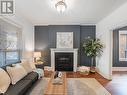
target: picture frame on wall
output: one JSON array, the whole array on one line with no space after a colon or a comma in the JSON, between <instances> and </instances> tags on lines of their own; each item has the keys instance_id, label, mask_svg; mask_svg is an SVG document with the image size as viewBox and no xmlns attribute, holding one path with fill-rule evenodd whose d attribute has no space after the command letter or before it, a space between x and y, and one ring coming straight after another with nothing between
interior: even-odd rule
<instances>
[{"instance_id":1,"label":"picture frame on wall","mask_svg":"<svg viewBox=\"0 0 127 95\"><path fill-rule=\"evenodd\" d=\"M57 44L56 47L59 48L73 48L73 32L57 32L56 36L57 34L56 43Z\"/></svg>"}]
</instances>

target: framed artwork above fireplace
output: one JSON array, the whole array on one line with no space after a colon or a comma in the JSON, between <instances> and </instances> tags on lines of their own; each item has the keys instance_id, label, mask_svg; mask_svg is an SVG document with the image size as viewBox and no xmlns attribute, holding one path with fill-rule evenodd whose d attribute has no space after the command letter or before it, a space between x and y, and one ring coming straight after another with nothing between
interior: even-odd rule
<instances>
[{"instance_id":1,"label":"framed artwork above fireplace","mask_svg":"<svg viewBox=\"0 0 127 95\"><path fill-rule=\"evenodd\" d=\"M57 43L56 47L59 48L73 48L73 32L57 32L56 36L57 34L56 43Z\"/></svg>"}]
</instances>

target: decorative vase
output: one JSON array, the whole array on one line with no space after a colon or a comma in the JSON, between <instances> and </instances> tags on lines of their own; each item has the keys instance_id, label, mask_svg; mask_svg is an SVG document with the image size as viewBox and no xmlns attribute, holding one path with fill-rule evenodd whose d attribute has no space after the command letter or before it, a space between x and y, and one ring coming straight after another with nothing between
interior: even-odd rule
<instances>
[{"instance_id":1,"label":"decorative vase","mask_svg":"<svg viewBox=\"0 0 127 95\"><path fill-rule=\"evenodd\" d=\"M91 64L90 71L91 73L95 73L96 71L95 70L94 61L94 57L91 57Z\"/></svg>"}]
</instances>

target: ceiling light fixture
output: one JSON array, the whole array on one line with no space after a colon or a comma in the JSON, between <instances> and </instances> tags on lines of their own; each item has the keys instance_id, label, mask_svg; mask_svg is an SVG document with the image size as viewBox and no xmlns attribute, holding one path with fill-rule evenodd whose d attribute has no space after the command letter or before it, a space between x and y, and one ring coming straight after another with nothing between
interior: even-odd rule
<instances>
[{"instance_id":1,"label":"ceiling light fixture","mask_svg":"<svg viewBox=\"0 0 127 95\"><path fill-rule=\"evenodd\" d=\"M64 0L62 0L58 1L55 5L55 6L58 12L63 13L67 7L67 6Z\"/></svg>"}]
</instances>

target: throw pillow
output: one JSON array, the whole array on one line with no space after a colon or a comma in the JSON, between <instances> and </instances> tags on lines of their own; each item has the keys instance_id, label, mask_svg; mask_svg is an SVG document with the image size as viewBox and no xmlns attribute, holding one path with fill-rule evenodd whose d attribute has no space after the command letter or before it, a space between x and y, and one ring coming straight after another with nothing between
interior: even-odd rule
<instances>
[{"instance_id":1,"label":"throw pillow","mask_svg":"<svg viewBox=\"0 0 127 95\"><path fill-rule=\"evenodd\" d=\"M31 68L34 70L36 69L35 62L34 64L33 60L28 59L30 60L26 59L28 60L22 59L22 61L20 62L25 63L30 63Z\"/></svg>"},{"instance_id":2,"label":"throw pillow","mask_svg":"<svg viewBox=\"0 0 127 95\"><path fill-rule=\"evenodd\" d=\"M10 78L6 71L4 71L1 67L0 70L0 93L5 93L7 90L10 84Z\"/></svg>"},{"instance_id":3,"label":"throw pillow","mask_svg":"<svg viewBox=\"0 0 127 95\"><path fill-rule=\"evenodd\" d=\"M27 62L19 64L22 65L27 72L28 73L32 72L33 69L32 68L30 64L31 63L25 63Z\"/></svg>"},{"instance_id":4,"label":"throw pillow","mask_svg":"<svg viewBox=\"0 0 127 95\"><path fill-rule=\"evenodd\" d=\"M36 68L35 63L31 62L30 61L30 65L32 69L32 70L36 70Z\"/></svg>"},{"instance_id":5,"label":"throw pillow","mask_svg":"<svg viewBox=\"0 0 127 95\"><path fill-rule=\"evenodd\" d=\"M11 67L7 66L6 68L9 75L11 79L11 83L14 85L15 84L25 76L27 75L27 73L25 69L20 65L15 65L17 66Z\"/></svg>"}]
</instances>

